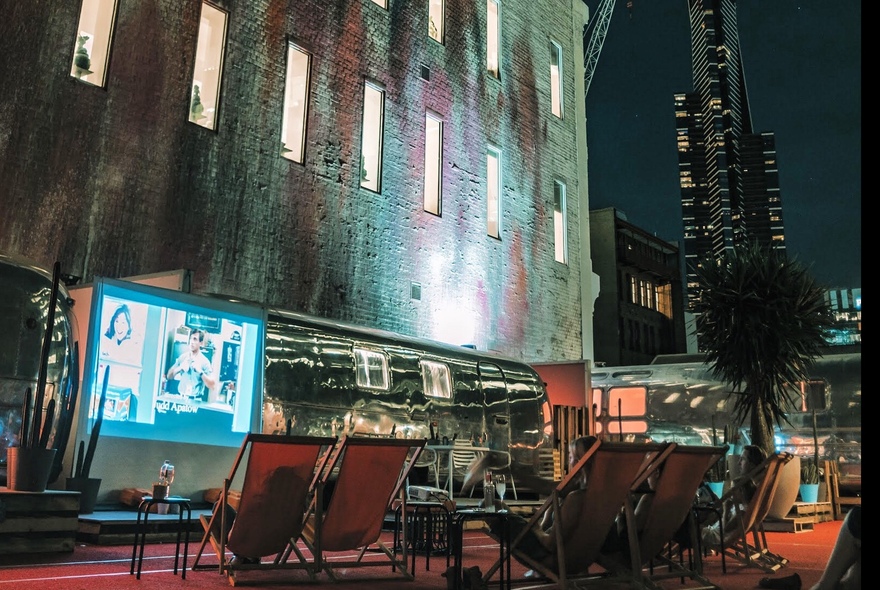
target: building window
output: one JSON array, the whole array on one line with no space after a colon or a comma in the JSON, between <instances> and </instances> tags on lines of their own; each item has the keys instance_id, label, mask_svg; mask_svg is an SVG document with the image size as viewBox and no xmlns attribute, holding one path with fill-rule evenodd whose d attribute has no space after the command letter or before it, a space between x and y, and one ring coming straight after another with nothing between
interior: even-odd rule
<instances>
[{"instance_id":1,"label":"building window","mask_svg":"<svg viewBox=\"0 0 880 590\"><path fill-rule=\"evenodd\" d=\"M487 0L487 70L489 74L496 78L500 78L500 8L498 0Z\"/></svg>"},{"instance_id":2,"label":"building window","mask_svg":"<svg viewBox=\"0 0 880 590\"><path fill-rule=\"evenodd\" d=\"M452 381L449 367L446 363L430 360L420 360L423 383L423 390L426 397L440 398L445 399L451 399L452 395Z\"/></svg>"},{"instance_id":3,"label":"building window","mask_svg":"<svg viewBox=\"0 0 880 590\"><path fill-rule=\"evenodd\" d=\"M388 366L387 357L381 352L373 350L354 348L356 376L356 382L358 387L370 389L389 390Z\"/></svg>"},{"instance_id":4,"label":"building window","mask_svg":"<svg viewBox=\"0 0 880 590\"><path fill-rule=\"evenodd\" d=\"M426 113L425 122L425 168L424 207L425 211L437 215L441 215L442 205L442 158L443 122L439 117L430 113Z\"/></svg>"},{"instance_id":5,"label":"building window","mask_svg":"<svg viewBox=\"0 0 880 590\"><path fill-rule=\"evenodd\" d=\"M364 85L364 96L360 185L364 188L377 192L381 191L381 176L383 132L384 102L385 91L378 87L368 82Z\"/></svg>"},{"instance_id":6,"label":"building window","mask_svg":"<svg viewBox=\"0 0 880 590\"><path fill-rule=\"evenodd\" d=\"M500 207L501 167L501 151L490 146L487 151L487 234L496 238L500 237Z\"/></svg>"},{"instance_id":7,"label":"building window","mask_svg":"<svg viewBox=\"0 0 880 590\"><path fill-rule=\"evenodd\" d=\"M551 92L552 114L562 119L563 114L562 81L562 49L560 45L551 41L551 63L550 72Z\"/></svg>"},{"instance_id":8,"label":"building window","mask_svg":"<svg viewBox=\"0 0 880 590\"><path fill-rule=\"evenodd\" d=\"M387 8L387 0L372 0L372 2L383 8Z\"/></svg>"},{"instance_id":9,"label":"building window","mask_svg":"<svg viewBox=\"0 0 880 590\"><path fill-rule=\"evenodd\" d=\"M554 185L554 230L555 260L563 264L567 264L567 225L566 202L566 187L564 183L555 180Z\"/></svg>"},{"instance_id":10,"label":"building window","mask_svg":"<svg viewBox=\"0 0 880 590\"><path fill-rule=\"evenodd\" d=\"M116 0L83 0L79 19L70 74L78 79L93 85L103 87L106 81L106 73L110 47L117 6Z\"/></svg>"},{"instance_id":11,"label":"building window","mask_svg":"<svg viewBox=\"0 0 880 590\"><path fill-rule=\"evenodd\" d=\"M189 111L189 121L210 129L215 129L224 53L227 13L204 1L202 5Z\"/></svg>"},{"instance_id":12,"label":"building window","mask_svg":"<svg viewBox=\"0 0 880 590\"><path fill-rule=\"evenodd\" d=\"M428 32L430 37L440 43L444 43L445 25L445 0L429 0L429 13Z\"/></svg>"},{"instance_id":13,"label":"building window","mask_svg":"<svg viewBox=\"0 0 880 590\"><path fill-rule=\"evenodd\" d=\"M311 55L292 44L288 45L282 128L282 156L298 163L303 163L304 159L305 131L308 109L308 94Z\"/></svg>"}]
</instances>

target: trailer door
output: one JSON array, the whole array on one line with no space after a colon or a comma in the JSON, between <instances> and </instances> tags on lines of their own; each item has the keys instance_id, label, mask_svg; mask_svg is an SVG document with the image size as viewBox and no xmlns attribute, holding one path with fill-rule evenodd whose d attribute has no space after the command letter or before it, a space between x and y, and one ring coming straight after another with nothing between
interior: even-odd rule
<instances>
[{"instance_id":1,"label":"trailer door","mask_svg":"<svg viewBox=\"0 0 880 590\"><path fill-rule=\"evenodd\" d=\"M490 448L508 451L510 439L510 422L508 393L504 374L501 368L494 364L480 361L478 368L485 407L485 419L483 443Z\"/></svg>"}]
</instances>

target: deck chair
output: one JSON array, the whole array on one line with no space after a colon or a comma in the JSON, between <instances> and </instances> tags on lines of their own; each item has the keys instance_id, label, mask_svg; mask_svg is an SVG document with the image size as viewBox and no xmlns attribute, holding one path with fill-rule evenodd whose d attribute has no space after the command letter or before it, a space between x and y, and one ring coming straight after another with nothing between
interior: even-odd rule
<instances>
[{"instance_id":1,"label":"deck chair","mask_svg":"<svg viewBox=\"0 0 880 590\"><path fill-rule=\"evenodd\" d=\"M608 534L615 522L634 483L644 466L665 445L633 443L613 443L596 441L552 491L549 496L518 533L512 536L510 547L511 555L557 586L561 590L568 588L570 584L585 585L595 581L600 587L605 581L604 573L590 574L589 569L596 561ZM569 527L554 526L555 554L544 560L535 559L526 539L533 527L539 527L545 513L553 508L555 514L560 514L564 495L567 511L571 502L579 502L578 520ZM482 580L488 582L502 564L500 557L487 571ZM567 490L577 489L582 474L587 474L587 484L583 492L566 494Z\"/></svg>"},{"instance_id":2,"label":"deck chair","mask_svg":"<svg viewBox=\"0 0 880 590\"><path fill-rule=\"evenodd\" d=\"M210 516L204 515L200 518L204 531L192 568L199 569L218 568L219 573L227 576L231 585L235 585L238 572L243 570L292 569L306 569L311 580L315 573L314 567L304 560L295 564L281 563L279 558L286 549L290 538L299 536L304 524L311 494L336 442L336 437L313 437L252 434L246 436L221 490L221 495ZM219 566L201 564L201 557L209 543L219 561ZM241 479L240 498L234 511L230 510L231 485ZM261 563L240 563L227 556L227 550L238 556L261 557ZM275 556L270 562L262 563L267 556ZM228 522L233 513L233 523Z\"/></svg>"},{"instance_id":3,"label":"deck chair","mask_svg":"<svg viewBox=\"0 0 880 590\"><path fill-rule=\"evenodd\" d=\"M757 489L747 505L743 500L743 484L734 484L719 500L724 511L733 510L734 517L730 526L725 525L724 554L746 565L772 573L787 565L789 560L770 551L767 544L763 522L769 512L783 466L793 458L791 454L783 452L772 454L746 476L757 482Z\"/></svg>"},{"instance_id":4,"label":"deck chair","mask_svg":"<svg viewBox=\"0 0 880 590\"><path fill-rule=\"evenodd\" d=\"M340 570L370 566L391 567L393 577L414 578L407 570L406 527L403 527L402 555L398 555L380 539L386 515L393 510L392 503L397 497L402 505L402 513L406 513L405 481L426 443L426 439L394 439L347 436L341 439L332 459L328 463L316 485L316 492L310 508L310 521L300 538L312 556L314 566L326 572L331 579L338 580ZM308 561L297 548L297 538L292 538L282 560L287 561L295 551L299 562ZM328 553L357 551L355 558L328 559ZM367 549L376 548L388 559L364 559ZM324 495L333 489L324 509Z\"/></svg>"},{"instance_id":5,"label":"deck chair","mask_svg":"<svg viewBox=\"0 0 880 590\"><path fill-rule=\"evenodd\" d=\"M703 576L699 556L685 564L680 552L682 547L674 539L683 526L689 533L689 547L696 547L696 530L690 517L692 506L705 473L726 454L728 446L709 446L679 445L672 442L642 473L635 483L636 490L648 477L653 480L650 491L636 507L633 493L625 505L626 517L627 555L600 556L599 563L608 570L620 576L633 576L633 586L655 590L660 588L658 581L671 578L689 578L698 585L688 585L689 590L720 588ZM672 557L675 550L679 551L679 560Z\"/></svg>"}]
</instances>

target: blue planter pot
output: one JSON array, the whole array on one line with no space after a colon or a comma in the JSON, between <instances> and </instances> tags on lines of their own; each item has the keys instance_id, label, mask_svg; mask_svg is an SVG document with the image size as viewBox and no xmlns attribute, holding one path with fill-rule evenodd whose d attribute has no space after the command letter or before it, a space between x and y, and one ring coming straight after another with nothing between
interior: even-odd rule
<instances>
[{"instance_id":1,"label":"blue planter pot","mask_svg":"<svg viewBox=\"0 0 880 590\"><path fill-rule=\"evenodd\" d=\"M819 484L800 484L799 489L800 495L802 502L809 503L816 503L818 499Z\"/></svg>"},{"instance_id":2,"label":"blue planter pot","mask_svg":"<svg viewBox=\"0 0 880 590\"><path fill-rule=\"evenodd\" d=\"M724 488L724 482L723 481L719 482L708 482L709 487L716 496L720 498L723 494Z\"/></svg>"}]
</instances>

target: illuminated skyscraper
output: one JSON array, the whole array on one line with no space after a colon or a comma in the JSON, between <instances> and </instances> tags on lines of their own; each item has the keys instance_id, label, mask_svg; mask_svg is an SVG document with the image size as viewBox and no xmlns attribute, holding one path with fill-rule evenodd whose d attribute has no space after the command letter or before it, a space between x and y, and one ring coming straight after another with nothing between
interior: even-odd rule
<instances>
[{"instance_id":1,"label":"illuminated skyscraper","mask_svg":"<svg viewBox=\"0 0 880 590\"><path fill-rule=\"evenodd\" d=\"M689 0L692 48L693 92L675 95L680 180L684 231L684 245L687 279L688 309L699 314L701 295L696 272L707 255L717 258L741 241L754 240L777 249L785 249L784 233L774 134L769 132L757 133L753 131L739 41L735 0Z\"/></svg>"}]
</instances>

